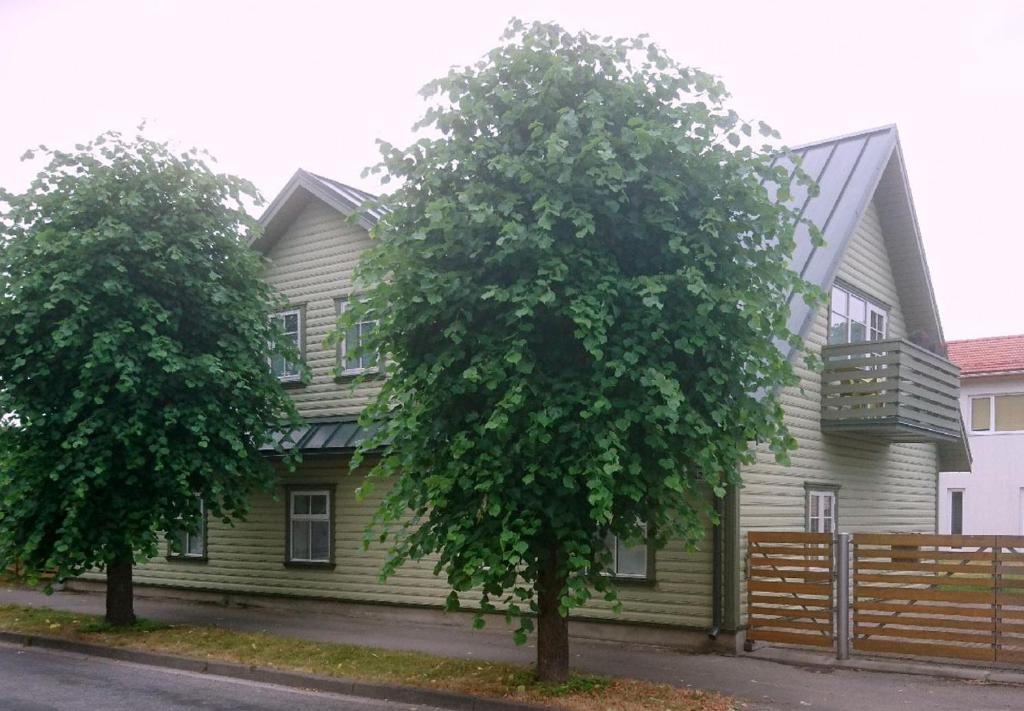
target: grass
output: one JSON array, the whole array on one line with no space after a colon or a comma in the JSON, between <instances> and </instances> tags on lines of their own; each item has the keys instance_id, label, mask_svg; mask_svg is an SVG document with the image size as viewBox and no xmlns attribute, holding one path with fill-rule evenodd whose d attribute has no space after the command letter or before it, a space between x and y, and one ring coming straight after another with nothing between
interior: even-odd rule
<instances>
[{"instance_id":1,"label":"grass","mask_svg":"<svg viewBox=\"0 0 1024 711\"><path fill-rule=\"evenodd\" d=\"M12 605L0 605L0 630L54 637L127 649L161 653L388 684L394 684L519 701L575 711L669 711L726 711L736 707L730 697L644 681L575 674L563 685L537 683L530 667L437 657L420 653L398 652L348 645L314 642L267 634L237 632L209 626L167 625L144 620L129 628L111 628L100 617Z\"/></svg>"}]
</instances>

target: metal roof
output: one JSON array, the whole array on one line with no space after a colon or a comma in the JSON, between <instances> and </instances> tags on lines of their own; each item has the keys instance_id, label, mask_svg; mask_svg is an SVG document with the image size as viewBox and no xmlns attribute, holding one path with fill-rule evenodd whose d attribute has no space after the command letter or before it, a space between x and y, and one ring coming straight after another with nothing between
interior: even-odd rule
<instances>
[{"instance_id":1,"label":"metal roof","mask_svg":"<svg viewBox=\"0 0 1024 711\"><path fill-rule=\"evenodd\" d=\"M807 224L798 224L795 235L796 246L790 261L791 268L807 280L826 290L831 287L844 255L869 204L874 200L882 227L908 334L921 343L929 343L935 349L943 344L944 339L896 126L889 125L793 148L804 171L818 184L819 192L812 198L805 186L794 186L788 205L821 230L825 245L814 246ZM939 445L939 456L945 470L966 470L970 468L970 456L965 437L958 441ZM807 339L816 312L801 299L790 296L789 330ZM790 357L794 355L788 344L778 341L779 348ZM778 163L791 168L793 162L782 156Z\"/></svg>"},{"instance_id":2,"label":"metal roof","mask_svg":"<svg viewBox=\"0 0 1024 711\"><path fill-rule=\"evenodd\" d=\"M787 203L800 217L810 221L821 230L825 243L822 247L813 245L808 225L799 223L795 235L796 246L790 261L791 269L809 281L827 289L830 285L847 245L854 234L863 213L870 201L894 147L895 131L892 126L802 146L794 150L802 168L819 186L818 196L811 197L806 186L796 184ZM813 311L803 300L790 297L789 330L805 338L813 320ZM777 162L792 170L793 162L783 156ZM788 345L782 349L790 355Z\"/></svg>"},{"instance_id":3,"label":"metal roof","mask_svg":"<svg viewBox=\"0 0 1024 711\"><path fill-rule=\"evenodd\" d=\"M802 217L808 219L821 230L825 245L813 246L807 225L798 224L795 235L796 247L790 261L792 270L826 290L831 286L848 245L872 199L876 203L887 247L908 332L919 341L941 346L944 340L896 127L891 125L800 146L793 149L804 171L819 185L819 193L812 197L805 186L794 186L788 204ZM318 198L347 216L357 212L371 195L354 187L299 169L260 219L264 234L251 245L265 253L312 198ZM816 313L800 298L790 297L789 330L806 339ZM360 216L359 223L369 230L383 213L376 209ZM309 432L301 434L299 446L319 443L320 433ZM777 343L790 358L793 354L787 343ZM778 159L791 167L787 157Z\"/></svg>"},{"instance_id":4,"label":"metal roof","mask_svg":"<svg viewBox=\"0 0 1024 711\"><path fill-rule=\"evenodd\" d=\"M258 220L263 230L249 245L264 253L275 243L310 200L318 199L337 210L347 217L358 213L358 223L365 229L369 230L383 214L382 209L369 207L366 203L375 199L373 195L348 185L312 173L300 168L273 200Z\"/></svg>"},{"instance_id":5,"label":"metal roof","mask_svg":"<svg viewBox=\"0 0 1024 711\"><path fill-rule=\"evenodd\" d=\"M303 453L316 453L351 452L364 440L377 431L377 427L372 426L368 428L360 426L355 417L346 417L311 422L293 431L286 433L273 433L273 443L263 444L260 451L266 454L275 454L274 443L280 443L285 451L298 449Z\"/></svg>"},{"instance_id":6,"label":"metal roof","mask_svg":"<svg viewBox=\"0 0 1024 711\"><path fill-rule=\"evenodd\" d=\"M825 244L819 247L813 246L807 225L800 223L795 233L796 246L790 262L792 270L826 290L831 286L843 256L869 203L875 198L894 272L900 275L897 286L909 332L936 345L942 344L943 337L896 128L891 125L800 146L794 149L803 169L819 186L819 194L811 198L805 186L795 186L788 204L802 217L809 220L821 230ZM806 338L815 314L803 300L791 297L789 329ZM780 164L793 167L788 159L780 157Z\"/></svg>"},{"instance_id":7,"label":"metal roof","mask_svg":"<svg viewBox=\"0 0 1024 711\"><path fill-rule=\"evenodd\" d=\"M376 200L377 196L359 189L317 174L307 173L337 195L341 200L350 205L353 211L361 208L364 204ZM378 207L371 207L368 204L365 210L373 222L383 217L384 211Z\"/></svg>"}]
</instances>

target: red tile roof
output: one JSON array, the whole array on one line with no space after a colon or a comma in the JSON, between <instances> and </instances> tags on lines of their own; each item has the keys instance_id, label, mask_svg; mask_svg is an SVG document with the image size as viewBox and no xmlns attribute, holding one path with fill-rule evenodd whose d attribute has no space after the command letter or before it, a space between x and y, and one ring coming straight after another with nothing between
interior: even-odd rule
<instances>
[{"instance_id":1,"label":"red tile roof","mask_svg":"<svg viewBox=\"0 0 1024 711\"><path fill-rule=\"evenodd\" d=\"M1014 372L1024 372L1024 335L1017 335L954 341L947 342L949 359L960 368L963 376L991 375Z\"/></svg>"}]
</instances>

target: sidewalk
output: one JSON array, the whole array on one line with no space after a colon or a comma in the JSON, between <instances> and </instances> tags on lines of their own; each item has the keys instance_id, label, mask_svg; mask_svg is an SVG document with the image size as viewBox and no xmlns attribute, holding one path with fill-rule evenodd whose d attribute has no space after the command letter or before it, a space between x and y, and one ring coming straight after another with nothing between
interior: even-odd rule
<instances>
[{"instance_id":1,"label":"sidewalk","mask_svg":"<svg viewBox=\"0 0 1024 711\"><path fill-rule=\"evenodd\" d=\"M573 668L586 672L643 679L722 692L737 697L746 709L828 709L838 711L933 709L959 711L965 708L981 711L1024 707L1024 687L984 684L983 672L975 672L978 680L971 682L881 671L867 671L831 666L819 667L803 666L822 659L815 655L785 654L741 656L690 655L666 649L578 640L572 643ZM502 627L480 631L446 625L400 621L384 606L375 617L344 615L345 605L338 605L339 614L300 614L279 608L241 608L145 597L136 600L136 613L142 617L171 624L211 625L240 631L269 633L318 641L328 641L399 650L419 651L442 656L531 664L535 658L534 646L515 647L509 632ZM0 604L15 604L94 614L103 613L104 597L98 593L62 592L49 596L30 590L0 588ZM886 666L920 673L930 667L919 664L883 662ZM993 679L1012 680L1010 676L999 677L993 674Z\"/></svg>"}]
</instances>

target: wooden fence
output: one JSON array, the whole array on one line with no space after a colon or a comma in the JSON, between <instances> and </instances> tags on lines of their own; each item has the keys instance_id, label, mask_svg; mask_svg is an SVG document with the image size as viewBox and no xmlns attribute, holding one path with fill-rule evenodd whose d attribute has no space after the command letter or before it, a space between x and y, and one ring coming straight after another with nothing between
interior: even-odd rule
<instances>
[{"instance_id":1,"label":"wooden fence","mask_svg":"<svg viewBox=\"0 0 1024 711\"><path fill-rule=\"evenodd\" d=\"M834 646L833 621L833 587L834 569L833 538L831 534L752 532L748 534L748 624L747 639L757 641L829 647Z\"/></svg>"},{"instance_id":2,"label":"wooden fence","mask_svg":"<svg viewBox=\"0 0 1024 711\"><path fill-rule=\"evenodd\" d=\"M853 615L852 644L854 651L877 652L993 662L1024 663L1024 537L908 534L855 534L853 538Z\"/></svg>"}]
</instances>

